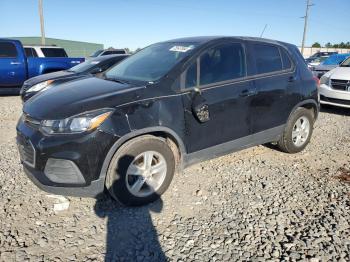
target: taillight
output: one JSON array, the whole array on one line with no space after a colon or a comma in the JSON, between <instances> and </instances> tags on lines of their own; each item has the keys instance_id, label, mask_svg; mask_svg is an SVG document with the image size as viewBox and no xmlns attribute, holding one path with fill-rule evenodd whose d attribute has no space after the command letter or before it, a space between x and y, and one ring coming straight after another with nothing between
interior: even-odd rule
<instances>
[{"instance_id":1,"label":"taillight","mask_svg":"<svg viewBox=\"0 0 350 262\"><path fill-rule=\"evenodd\" d=\"M318 88L320 87L320 79L318 77L314 76L313 77L314 81L315 81Z\"/></svg>"}]
</instances>

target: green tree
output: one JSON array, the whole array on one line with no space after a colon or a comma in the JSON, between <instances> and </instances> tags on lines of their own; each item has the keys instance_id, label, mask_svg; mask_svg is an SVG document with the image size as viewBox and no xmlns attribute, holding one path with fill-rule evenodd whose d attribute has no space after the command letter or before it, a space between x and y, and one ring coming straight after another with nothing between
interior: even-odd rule
<instances>
[{"instance_id":1,"label":"green tree","mask_svg":"<svg viewBox=\"0 0 350 262\"><path fill-rule=\"evenodd\" d=\"M327 48L332 48L334 46L329 42L324 46Z\"/></svg>"},{"instance_id":2,"label":"green tree","mask_svg":"<svg viewBox=\"0 0 350 262\"><path fill-rule=\"evenodd\" d=\"M319 48L321 47L321 44L319 42L315 42L312 46L312 47Z\"/></svg>"}]
</instances>

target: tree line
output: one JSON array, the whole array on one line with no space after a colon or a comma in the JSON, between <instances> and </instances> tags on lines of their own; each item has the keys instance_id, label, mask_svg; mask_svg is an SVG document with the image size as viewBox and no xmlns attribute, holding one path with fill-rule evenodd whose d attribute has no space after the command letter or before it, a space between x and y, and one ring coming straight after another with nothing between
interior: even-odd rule
<instances>
[{"instance_id":1,"label":"tree line","mask_svg":"<svg viewBox=\"0 0 350 262\"><path fill-rule=\"evenodd\" d=\"M326 43L324 47L329 48L339 48L350 49L350 42L345 42L347 43L342 42L338 44L333 44L329 42L327 43ZM316 48L320 48L322 47L320 43L318 42L316 42L311 46Z\"/></svg>"}]
</instances>

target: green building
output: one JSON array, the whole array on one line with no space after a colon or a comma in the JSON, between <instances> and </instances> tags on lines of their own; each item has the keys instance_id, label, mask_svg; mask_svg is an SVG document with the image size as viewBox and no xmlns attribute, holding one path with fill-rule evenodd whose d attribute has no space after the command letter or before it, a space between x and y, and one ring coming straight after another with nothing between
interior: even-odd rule
<instances>
[{"instance_id":1,"label":"green building","mask_svg":"<svg viewBox=\"0 0 350 262\"><path fill-rule=\"evenodd\" d=\"M69 56L72 57L87 57L93 53L94 52L100 49L104 49L104 45L102 44L93 43L77 41L59 39L51 38L45 38L46 40L46 45L55 45L64 48ZM19 40L21 41L23 45L41 45L41 37L10 37L8 38L13 39Z\"/></svg>"}]
</instances>

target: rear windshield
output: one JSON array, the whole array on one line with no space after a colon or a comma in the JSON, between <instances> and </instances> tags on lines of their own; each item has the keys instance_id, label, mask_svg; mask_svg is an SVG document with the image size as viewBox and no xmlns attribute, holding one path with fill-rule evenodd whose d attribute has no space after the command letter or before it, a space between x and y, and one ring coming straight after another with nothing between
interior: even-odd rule
<instances>
[{"instance_id":1,"label":"rear windshield","mask_svg":"<svg viewBox=\"0 0 350 262\"><path fill-rule=\"evenodd\" d=\"M90 60L90 61L88 60L73 67L68 70L68 71L78 73L82 73L87 72L92 68L96 66L96 65L100 63L99 61Z\"/></svg>"},{"instance_id":2,"label":"rear windshield","mask_svg":"<svg viewBox=\"0 0 350 262\"><path fill-rule=\"evenodd\" d=\"M102 55L104 56L106 55L117 54L125 54L127 53L123 50L108 50L104 52L103 53Z\"/></svg>"},{"instance_id":3,"label":"rear windshield","mask_svg":"<svg viewBox=\"0 0 350 262\"><path fill-rule=\"evenodd\" d=\"M341 67L350 67L350 57L348 57L341 65Z\"/></svg>"},{"instance_id":4,"label":"rear windshield","mask_svg":"<svg viewBox=\"0 0 350 262\"><path fill-rule=\"evenodd\" d=\"M17 51L15 45L9 42L0 42L0 58L10 58L17 57Z\"/></svg>"},{"instance_id":5,"label":"rear windshield","mask_svg":"<svg viewBox=\"0 0 350 262\"><path fill-rule=\"evenodd\" d=\"M42 51L45 57L68 57L67 54L63 48L41 48Z\"/></svg>"},{"instance_id":6,"label":"rear windshield","mask_svg":"<svg viewBox=\"0 0 350 262\"><path fill-rule=\"evenodd\" d=\"M102 53L104 51L102 50L99 50L95 51L92 55L91 53L90 57L96 57Z\"/></svg>"},{"instance_id":7,"label":"rear windshield","mask_svg":"<svg viewBox=\"0 0 350 262\"><path fill-rule=\"evenodd\" d=\"M113 67L106 73L106 77L111 79L130 80L152 82L158 80L166 74L177 64L182 60L190 55L196 46L196 43L182 43L166 42L164 43L160 43L154 44L141 50L120 63Z\"/></svg>"},{"instance_id":8,"label":"rear windshield","mask_svg":"<svg viewBox=\"0 0 350 262\"><path fill-rule=\"evenodd\" d=\"M322 64L325 65L337 65L341 63L343 61L348 57L350 56L350 54L348 55L333 55L326 59Z\"/></svg>"}]
</instances>

